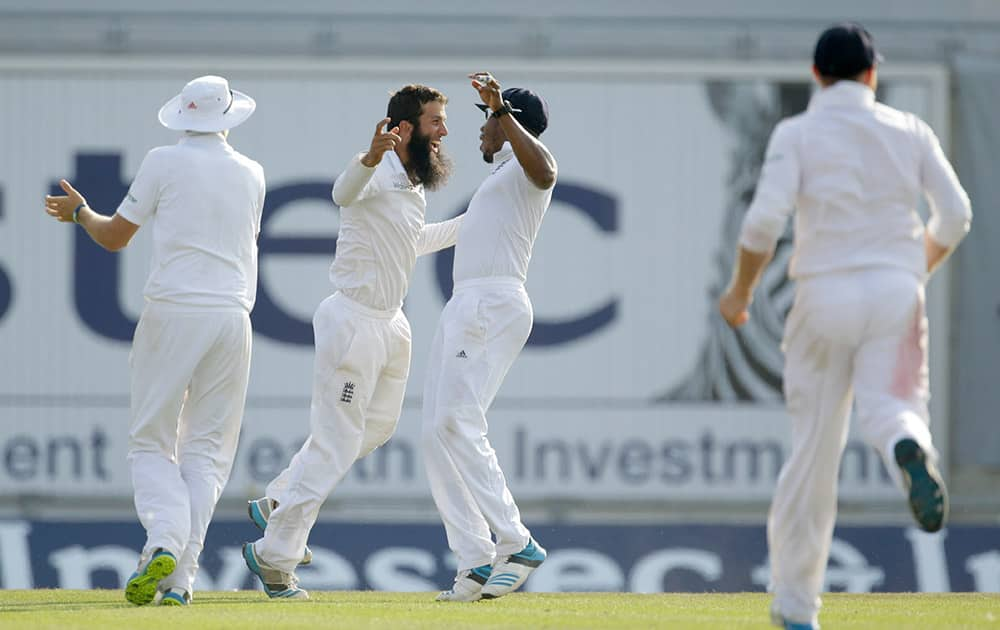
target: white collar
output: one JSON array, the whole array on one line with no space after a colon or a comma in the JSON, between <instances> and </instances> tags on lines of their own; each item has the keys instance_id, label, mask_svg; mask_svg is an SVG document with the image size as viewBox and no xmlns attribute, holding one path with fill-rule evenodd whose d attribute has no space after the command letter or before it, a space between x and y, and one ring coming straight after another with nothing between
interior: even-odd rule
<instances>
[{"instance_id":1,"label":"white collar","mask_svg":"<svg viewBox=\"0 0 1000 630\"><path fill-rule=\"evenodd\" d=\"M491 172L495 173L504 163L513 157L514 153L512 148L508 142L505 142L499 151L498 151L493 155L493 159Z\"/></svg>"},{"instance_id":2,"label":"white collar","mask_svg":"<svg viewBox=\"0 0 1000 630\"><path fill-rule=\"evenodd\" d=\"M852 80L840 80L832 85L818 90L812 97L809 104L809 110L832 107L857 107L865 109L873 109L875 104L875 93L869 86Z\"/></svg>"},{"instance_id":3,"label":"white collar","mask_svg":"<svg viewBox=\"0 0 1000 630\"><path fill-rule=\"evenodd\" d=\"M226 137L220 132L213 133L187 132L179 140L180 144L200 143L205 144L217 144L228 145Z\"/></svg>"}]
</instances>

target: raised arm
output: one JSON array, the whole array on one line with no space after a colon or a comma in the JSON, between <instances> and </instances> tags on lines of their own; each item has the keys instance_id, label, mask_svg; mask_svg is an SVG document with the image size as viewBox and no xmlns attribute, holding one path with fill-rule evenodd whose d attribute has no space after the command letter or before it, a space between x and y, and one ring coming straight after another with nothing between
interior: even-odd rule
<instances>
[{"instance_id":1,"label":"raised arm","mask_svg":"<svg viewBox=\"0 0 1000 630\"><path fill-rule=\"evenodd\" d=\"M394 149L401 140L398 127L384 133L384 127L390 122L390 118L384 118L376 124L375 132L368 151L352 159L348 166L335 182L332 194L334 202L340 207L344 207L352 205L361 198L385 152Z\"/></svg>"},{"instance_id":2,"label":"raised arm","mask_svg":"<svg viewBox=\"0 0 1000 630\"><path fill-rule=\"evenodd\" d=\"M540 189L545 190L554 186L557 175L557 167L555 159L541 141L529 132L510 114L499 116L499 121L517 159L529 180ZM493 113L504 107L500 84L488 72L469 74L473 88L477 90L482 100ZM488 75L489 79L486 85L476 81L475 76Z\"/></svg>"}]
</instances>

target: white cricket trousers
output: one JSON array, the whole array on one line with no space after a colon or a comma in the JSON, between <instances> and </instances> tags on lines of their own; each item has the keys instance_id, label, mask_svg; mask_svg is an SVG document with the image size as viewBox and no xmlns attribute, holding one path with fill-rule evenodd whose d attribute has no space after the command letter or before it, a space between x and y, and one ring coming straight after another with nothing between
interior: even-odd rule
<instances>
[{"instance_id":1,"label":"white cricket trousers","mask_svg":"<svg viewBox=\"0 0 1000 630\"><path fill-rule=\"evenodd\" d=\"M923 281L908 271L891 268L871 268L820 275L798 280L794 304L786 322L784 383L786 404L792 421L792 453L780 472L768 522L772 590L777 608L787 620L816 623L837 509L838 470L847 438L852 401L856 401L856 417L862 438L881 453L888 471L901 483L893 452L894 443L903 438L913 438L933 460L937 457L929 432L928 399L927 329Z\"/></svg>"},{"instance_id":2,"label":"white cricket trousers","mask_svg":"<svg viewBox=\"0 0 1000 630\"><path fill-rule=\"evenodd\" d=\"M486 415L509 369L527 341L533 322L532 306L521 281L510 278L488 278L459 282L443 311L434 337L425 385L423 413L423 457L434 500L444 523L449 546L456 556L458 571L492 563L497 558L518 552L527 545L531 535L523 524L494 450L487 437L488 426ZM491 530L496 536L496 544L491 538Z\"/></svg>"},{"instance_id":3,"label":"white cricket trousers","mask_svg":"<svg viewBox=\"0 0 1000 630\"><path fill-rule=\"evenodd\" d=\"M323 301L314 314L315 355L309 437L284 471L268 485L267 496L278 501L278 507L271 513L265 535L255 545L256 552L269 566L292 574L303 556L309 533L317 518L322 504L343 478L355 461L385 443L394 433L401 410L410 363L411 335L409 323L401 309L382 311L367 307L337 292Z\"/></svg>"},{"instance_id":4,"label":"white cricket trousers","mask_svg":"<svg viewBox=\"0 0 1000 630\"><path fill-rule=\"evenodd\" d=\"M251 355L252 335L249 314L243 309L211 309L147 302L135 332L131 354L131 421L128 456L137 513L147 533L144 555L161 546L179 558L175 572L161 583L163 588L180 587L191 593L207 529L218 500L228 480L234 460L245 404Z\"/></svg>"}]
</instances>

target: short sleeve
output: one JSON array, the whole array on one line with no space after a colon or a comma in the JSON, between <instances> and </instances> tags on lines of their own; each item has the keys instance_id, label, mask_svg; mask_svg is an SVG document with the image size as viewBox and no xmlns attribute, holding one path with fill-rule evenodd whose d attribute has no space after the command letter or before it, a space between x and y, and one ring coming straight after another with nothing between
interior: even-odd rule
<instances>
[{"instance_id":1,"label":"short sleeve","mask_svg":"<svg viewBox=\"0 0 1000 630\"><path fill-rule=\"evenodd\" d=\"M159 201L163 176L162 167L162 153L155 149L147 154L140 166L127 194L118 207L117 213L127 220L137 225L142 225L152 217Z\"/></svg>"}]
</instances>

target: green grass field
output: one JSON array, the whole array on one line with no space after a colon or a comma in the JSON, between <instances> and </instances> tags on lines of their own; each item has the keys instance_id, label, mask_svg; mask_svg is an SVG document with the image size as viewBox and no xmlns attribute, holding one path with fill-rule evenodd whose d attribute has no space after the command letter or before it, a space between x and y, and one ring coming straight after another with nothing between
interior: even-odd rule
<instances>
[{"instance_id":1,"label":"green grass field","mask_svg":"<svg viewBox=\"0 0 1000 630\"><path fill-rule=\"evenodd\" d=\"M692 629L770 628L766 614L770 596L760 593L732 594L662 594L646 595L613 593L561 594L517 593L495 601L460 604L435 603L432 593L345 592L318 592L308 601L269 601L260 591L197 593L194 605L184 608L151 606L135 607L125 602L121 591L98 590L84 591L48 590L0 591L0 627L4 630L49 628L99 630L115 629L178 630L333 628L454 629L527 629L542 628L645 629L649 628ZM832 594L825 596L821 620L823 628L935 629L988 628L1000 629L1000 594Z\"/></svg>"}]
</instances>

